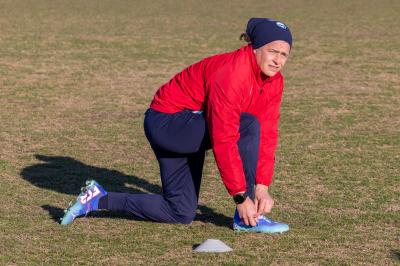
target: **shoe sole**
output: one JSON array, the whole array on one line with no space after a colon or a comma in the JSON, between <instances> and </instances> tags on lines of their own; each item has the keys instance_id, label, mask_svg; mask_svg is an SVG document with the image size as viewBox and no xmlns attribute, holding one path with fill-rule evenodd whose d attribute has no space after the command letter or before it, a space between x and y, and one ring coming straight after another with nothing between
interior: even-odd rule
<instances>
[{"instance_id":1,"label":"shoe sole","mask_svg":"<svg viewBox=\"0 0 400 266\"><path fill-rule=\"evenodd\" d=\"M234 231L241 232L249 232L260 233L277 234L281 234L290 230L288 229L290 228L278 230L260 230L254 229L254 227L245 228L241 227L234 226L233 229Z\"/></svg>"}]
</instances>

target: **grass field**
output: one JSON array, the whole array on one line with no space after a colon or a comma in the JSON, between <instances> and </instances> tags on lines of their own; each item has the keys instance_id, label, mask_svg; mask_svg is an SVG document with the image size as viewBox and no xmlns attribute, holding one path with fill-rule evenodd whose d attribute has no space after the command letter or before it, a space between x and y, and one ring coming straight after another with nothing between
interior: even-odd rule
<instances>
[{"instance_id":1,"label":"grass field","mask_svg":"<svg viewBox=\"0 0 400 266\"><path fill-rule=\"evenodd\" d=\"M398 32L400 25L400 2L396 0L333 1L323 0L255 1L193 1L93 1L21 1L0 1L0 265L118 264L199 265L211 264L234 265L360 264L383 265L400 263L400 39ZM77 220L70 226L64 227L57 223L69 201L74 199L87 178L96 178L108 191L161 192L157 162L142 132L143 115L156 89L184 67L206 56L235 49L244 44L237 39L251 16L278 18L290 25L294 38L294 47L285 71L286 83L281 112L280 135L275 177L270 191L277 203L270 217L289 223L291 230L284 235L238 234L229 229L234 206L222 184L211 152L207 155L198 215L190 226L160 224L133 220L122 214L101 213ZM192 247L209 238L219 238L235 250L227 254L193 254Z\"/></svg>"}]
</instances>

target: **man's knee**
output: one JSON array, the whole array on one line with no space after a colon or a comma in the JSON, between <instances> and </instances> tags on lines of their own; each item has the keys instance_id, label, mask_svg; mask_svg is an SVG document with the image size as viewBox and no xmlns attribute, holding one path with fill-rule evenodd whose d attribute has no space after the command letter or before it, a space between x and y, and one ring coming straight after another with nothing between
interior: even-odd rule
<instances>
[{"instance_id":1,"label":"man's knee","mask_svg":"<svg viewBox=\"0 0 400 266\"><path fill-rule=\"evenodd\" d=\"M194 212L190 212L182 215L183 214L179 215L176 215L176 219L177 223L186 224L190 224L194 219L196 215L196 211L192 211Z\"/></svg>"},{"instance_id":2,"label":"man's knee","mask_svg":"<svg viewBox=\"0 0 400 266\"><path fill-rule=\"evenodd\" d=\"M186 198L187 199L182 199L177 202L173 203L170 205L173 212L173 216L176 222L177 223L186 224L190 224L194 219L196 215L197 205L197 198L192 201Z\"/></svg>"}]
</instances>

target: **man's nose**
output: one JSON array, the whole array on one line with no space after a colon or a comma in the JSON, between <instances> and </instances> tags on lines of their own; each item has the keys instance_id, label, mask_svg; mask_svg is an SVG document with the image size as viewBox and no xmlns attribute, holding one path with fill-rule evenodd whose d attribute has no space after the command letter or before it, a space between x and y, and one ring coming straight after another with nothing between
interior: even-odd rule
<instances>
[{"instance_id":1,"label":"man's nose","mask_svg":"<svg viewBox=\"0 0 400 266\"><path fill-rule=\"evenodd\" d=\"M280 61L280 55L278 54L276 54L273 59L274 63L277 65L279 65Z\"/></svg>"}]
</instances>

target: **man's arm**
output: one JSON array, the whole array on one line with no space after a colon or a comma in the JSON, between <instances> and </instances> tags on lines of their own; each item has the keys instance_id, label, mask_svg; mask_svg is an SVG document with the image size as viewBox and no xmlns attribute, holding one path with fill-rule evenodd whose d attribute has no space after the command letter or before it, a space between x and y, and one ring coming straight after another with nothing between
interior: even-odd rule
<instances>
[{"instance_id":1,"label":"man's arm","mask_svg":"<svg viewBox=\"0 0 400 266\"><path fill-rule=\"evenodd\" d=\"M230 195L234 195L246 191L246 181L237 143L240 137L239 132L240 124L241 102L243 97L240 89L231 81L235 78L228 75L221 75L221 78L216 80L212 85L208 98L206 109L207 121L209 128L212 145L217 165L221 175L222 180ZM256 219L257 215L256 206L251 198L247 197L243 203L236 203L239 215L247 225L256 226Z\"/></svg>"},{"instance_id":2,"label":"man's arm","mask_svg":"<svg viewBox=\"0 0 400 266\"><path fill-rule=\"evenodd\" d=\"M232 84L229 73L219 75L222 77L216 79L209 90L208 100L206 106L206 118L209 130L213 150L217 165L223 182L230 195L234 195L242 191L246 191L246 181L237 143L240 137L239 132L240 124L241 100L242 96L240 90Z\"/></svg>"},{"instance_id":3,"label":"man's arm","mask_svg":"<svg viewBox=\"0 0 400 266\"><path fill-rule=\"evenodd\" d=\"M258 215L271 212L274 202L268 192L268 188L271 182L274 173L275 155L278 139L278 124L280 116L280 107L282 95L283 83L278 89L278 94L269 101L266 109L259 118L260 124L260 143L259 158L257 168L255 199L255 203L257 207L257 211Z\"/></svg>"}]
</instances>

